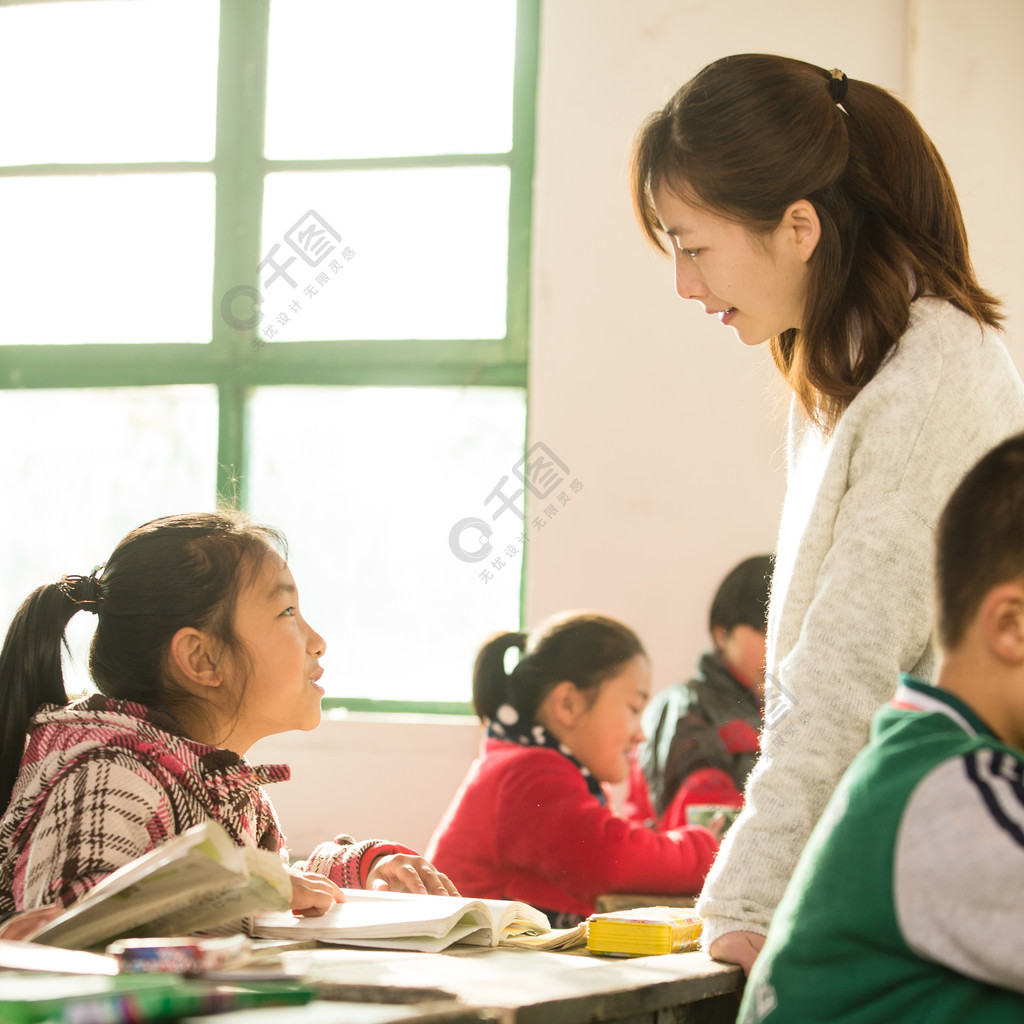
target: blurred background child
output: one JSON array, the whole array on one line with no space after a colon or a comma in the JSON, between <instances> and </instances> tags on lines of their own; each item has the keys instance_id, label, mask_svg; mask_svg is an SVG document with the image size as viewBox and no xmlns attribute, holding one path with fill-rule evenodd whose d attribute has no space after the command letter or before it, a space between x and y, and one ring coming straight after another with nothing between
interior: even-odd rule
<instances>
[{"instance_id":1,"label":"blurred background child","mask_svg":"<svg viewBox=\"0 0 1024 1024\"><path fill-rule=\"evenodd\" d=\"M665 830L686 823L687 808L698 804L741 807L746 779L758 756L764 692L767 613L772 567L771 555L758 555L742 561L723 578L711 603L708 625L713 648L701 656L694 678L666 688L654 696L642 719L646 737L631 776L629 803L638 818L651 814Z\"/></svg>"},{"instance_id":2,"label":"blurred background child","mask_svg":"<svg viewBox=\"0 0 1024 1024\"><path fill-rule=\"evenodd\" d=\"M637 636L625 625L600 615L585 613L555 617L530 634L504 633L487 642L477 656L473 681L474 707L488 728L483 748L432 837L426 857L467 896L518 899L545 911L555 926L567 926L592 913L597 895L608 892L687 893L698 891L719 846L715 833L699 826L661 834L617 816L609 806L606 786L627 781L636 745L642 739L641 716L650 696L651 665ZM523 652L511 673L505 668L506 653L513 649Z\"/></svg>"}]
</instances>

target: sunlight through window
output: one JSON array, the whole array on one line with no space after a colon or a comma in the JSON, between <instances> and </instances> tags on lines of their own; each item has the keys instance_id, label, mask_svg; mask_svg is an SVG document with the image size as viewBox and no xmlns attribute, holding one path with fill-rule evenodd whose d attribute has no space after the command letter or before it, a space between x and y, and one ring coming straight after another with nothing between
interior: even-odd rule
<instances>
[{"instance_id":1,"label":"sunlight through window","mask_svg":"<svg viewBox=\"0 0 1024 1024\"><path fill-rule=\"evenodd\" d=\"M380 0L340 3L335 0L276 0L272 3L268 70L266 154L270 159L352 157L453 153L497 153L510 151L512 143L512 95L514 68L515 6L514 0Z\"/></svg>"}]
</instances>

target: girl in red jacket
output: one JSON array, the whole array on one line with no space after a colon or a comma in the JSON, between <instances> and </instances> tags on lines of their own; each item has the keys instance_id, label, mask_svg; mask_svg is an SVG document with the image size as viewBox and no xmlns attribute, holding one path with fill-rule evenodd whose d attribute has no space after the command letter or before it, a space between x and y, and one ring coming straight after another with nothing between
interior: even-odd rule
<instances>
[{"instance_id":1,"label":"girl in red jacket","mask_svg":"<svg viewBox=\"0 0 1024 1024\"><path fill-rule=\"evenodd\" d=\"M555 926L566 926L593 912L595 897L604 892L685 893L698 891L718 848L715 834L698 826L660 833L617 817L609 807L605 787L628 779L635 746L643 737L639 719L650 695L652 670L637 635L619 622L594 614L576 614L547 621L528 638L520 633L505 633L489 641L478 654L473 677L474 707L488 731L481 751L432 838L426 856L468 896L522 900L545 911ZM511 647L523 652L513 670L507 673L504 658Z\"/></svg>"}]
</instances>

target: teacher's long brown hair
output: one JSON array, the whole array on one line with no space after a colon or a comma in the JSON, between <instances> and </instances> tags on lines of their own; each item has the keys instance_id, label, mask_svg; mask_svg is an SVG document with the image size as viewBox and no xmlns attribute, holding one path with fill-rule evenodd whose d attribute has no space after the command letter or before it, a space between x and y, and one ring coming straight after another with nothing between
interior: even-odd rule
<instances>
[{"instance_id":1,"label":"teacher's long brown hair","mask_svg":"<svg viewBox=\"0 0 1024 1024\"><path fill-rule=\"evenodd\" d=\"M642 125L633 146L631 183L634 206L646 235L663 251L666 247L651 195L662 186L689 201L742 224L757 235L773 230L792 201L810 200L821 222L821 237L811 262L807 301L802 324L771 340L773 358L806 414L825 431L831 431L848 405L873 376L908 325L910 301L925 294L946 299L982 324L998 328L1002 319L998 300L980 287L973 272L961 210L948 172L936 149L912 113L889 92L866 82L782 56L750 54L722 58L703 69Z\"/></svg>"}]
</instances>

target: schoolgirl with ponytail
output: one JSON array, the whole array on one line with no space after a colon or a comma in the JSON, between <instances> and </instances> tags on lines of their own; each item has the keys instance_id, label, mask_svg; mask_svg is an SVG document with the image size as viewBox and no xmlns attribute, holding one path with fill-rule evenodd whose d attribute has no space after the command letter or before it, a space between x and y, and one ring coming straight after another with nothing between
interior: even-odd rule
<instances>
[{"instance_id":1,"label":"schoolgirl with ponytail","mask_svg":"<svg viewBox=\"0 0 1024 1024\"><path fill-rule=\"evenodd\" d=\"M206 819L219 821L236 843L279 852L287 869L285 840L264 786L289 779L286 765L251 766L243 756L257 739L291 729L311 730L319 723L325 641L301 616L295 582L286 563L284 537L233 512L170 516L140 526L120 542L104 566L84 576L68 575L35 590L16 612L0 654L0 698L5 709L0 765L0 917L69 904L117 868ZM341 897L338 885L452 893L455 887L413 851L393 843L342 836L318 846L303 868L290 869L293 912L320 915ZM98 694L69 702L61 672L61 649L70 617L83 610L98 616L88 664ZM10 923L4 934L23 936L28 916Z\"/></svg>"},{"instance_id":2,"label":"schoolgirl with ponytail","mask_svg":"<svg viewBox=\"0 0 1024 1024\"><path fill-rule=\"evenodd\" d=\"M767 637L766 716L760 759L747 784L744 810L730 830L698 903L711 956L751 967L807 838L844 770L868 738L871 716L893 693L901 672L932 679L932 542L939 513L959 480L983 453L1024 426L1024 388L998 332L1003 317L999 301L979 284L970 261L966 231L950 174L913 113L888 91L846 72L767 53L724 57L703 68L642 125L633 145L632 197L643 232L672 257L677 295L700 303L749 346L766 344L792 395L788 448L788 484L775 560Z\"/></svg>"},{"instance_id":3,"label":"schoolgirl with ponytail","mask_svg":"<svg viewBox=\"0 0 1024 1024\"><path fill-rule=\"evenodd\" d=\"M595 613L576 613L549 619L530 635L504 632L484 645L477 656L472 680L475 711L487 727L483 748L431 839L426 855L468 895L523 900L545 911L555 925L568 925L593 912L595 899L601 893L618 891L684 893L697 891L718 847L716 834L696 826L662 834L616 816L608 805L606 786L627 780L636 745L643 737L639 718L650 696L652 670L639 638L624 624ZM506 665L511 651L520 654L513 668Z\"/></svg>"}]
</instances>

